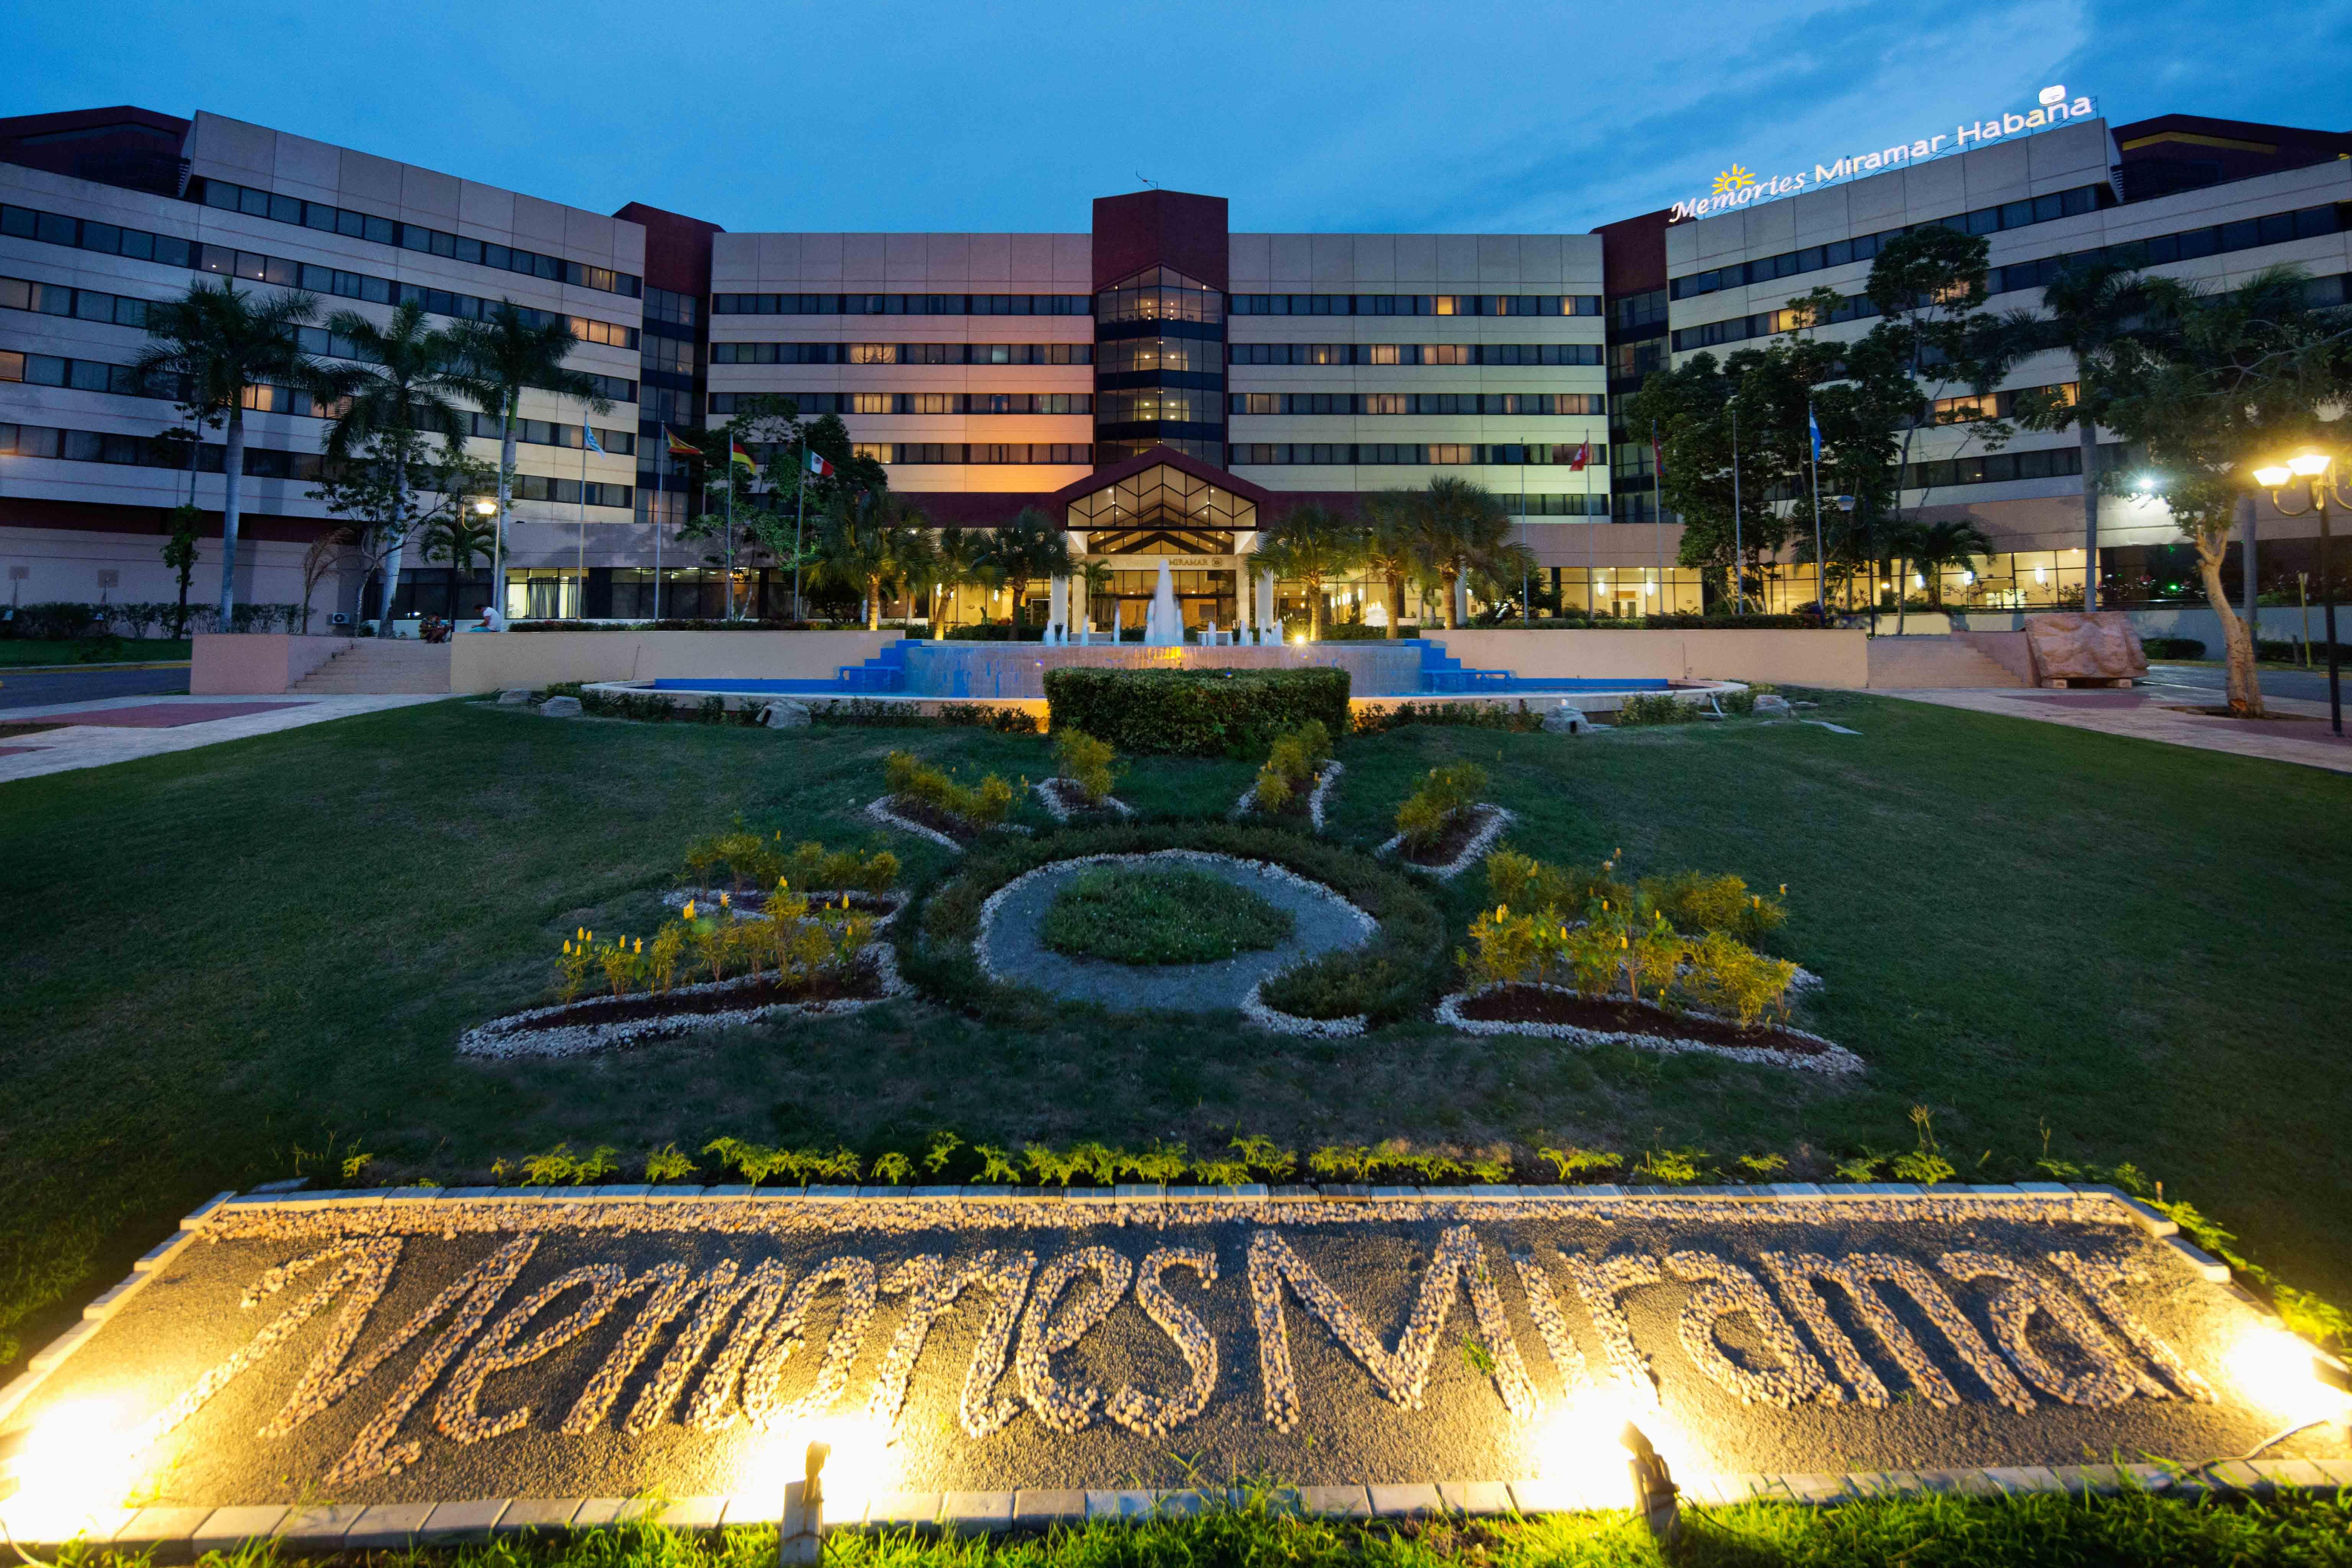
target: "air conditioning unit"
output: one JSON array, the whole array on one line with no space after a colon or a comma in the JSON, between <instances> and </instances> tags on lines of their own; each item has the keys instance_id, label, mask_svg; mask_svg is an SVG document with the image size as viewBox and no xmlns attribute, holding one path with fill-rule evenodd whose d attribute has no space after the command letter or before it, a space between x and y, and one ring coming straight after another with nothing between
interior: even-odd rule
<instances>
[{"instance_id":1,"label":"air conditioning unit","mask_svg":"<svg viewBox=\"0 0 2352 1568\"><path fill-rule=\"evenodd\" d=\"M347 613L340 612L334 612L329 616L329 624L334 626L349 626L351 617Z\"/></svg>"}]
</instances>

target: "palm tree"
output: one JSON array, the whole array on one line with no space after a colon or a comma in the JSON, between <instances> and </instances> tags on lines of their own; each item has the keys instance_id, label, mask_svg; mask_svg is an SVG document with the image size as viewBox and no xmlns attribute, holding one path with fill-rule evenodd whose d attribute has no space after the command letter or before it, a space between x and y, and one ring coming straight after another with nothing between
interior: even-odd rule
<instances>
[{"instance_id":1,"label":"palm tree","mask_svg":"<svg viewBox=\"0 0 2352 1568\"><path fill-rule=\"evenodd\" d=\"M564 368L578 342L567 318L525 311L509 300L504 300L481 321L459 322L455 328L458 363L447 379L478 408L499 419L501 441L498 492L497 539L493 546L492 605L500 609L504 596L502 579L503 533L509 509L516 462L515 422L520 397L524 388L536 388L580 401L590 411L602 414L611 407L591 375Z\"/></svg>"},{"instance_id":2,"label":"palm tree","mask_svg":"<svg viewBox=\"0 0 2352 1568\"><path fill-rule=\"evenodd\" d=\"M451 376L461 344L451 332L428 326L423 306L413 300L397 306L389 322L382 325L352 310L337 311L327 322L329 331L351 344L352 358L317 366L310 377L312 394L336 412L326 435L325 455L337 464L347 464L364 452L389 465L392 513L385 525L391 541L383 566L383 622L388 633L411 515L409 483L411 464L424 456L425 441L436 436L452 458L462 452L467 425L456 401L465 391Z\"/></svg>"},{"instance_id":3,"label":"palm tree","mask_svg":"<svg viewBox=\"0 0 2352 1568\"><path fill-rule=\"evenodd\" d=\"M314 363L300 349L297 329L316 315L315 296L290 290L262 300L225 281L217 287L199 280L181 299L151 304L146 315L150 342L132 363L133 375L142 381L176 380L185 405L205 416L226 414L223 523L224 555L217 606L219 629L231 628L246 440L244 400L249 389L276 379L299 384L309 381Z\"/></svg>"},{"instance_id":4,"label":"palm tree","mask_svg":"<svg viewBox=\"0 0 2352 1568\"><path fill-rule=\"evenodd\" d=\"M1457 590L1464 579L1478 573L1492 577L1517 574L1517 558L1509 552L1510 517L1500 499L1475 482L1444 475L1431 479L1425 489L1412 497L1415 553L1424 571L1440 581L1444 596L1444 626L1458 629Z\"/></svg>"},{"instance_id":5,"label":"palm tree","mask_svg":"<svg viewBox=\"0 0 2352 1568\"><path fill-rule=\"evenodd\" d=\"M1257 570L1274 572L1278 578L1302 583L1307 590L1310 640L1320 641L1325 621L1324 601L1326 583L1356 568L1364 557L1364 531L1352 522L1317 502L1302 502L1292 507L1261 533L1255 560Z\"/></svg>"},{"instance_id":6,"label":"palm tree","mask_svg":"<svg viewBox=\"0 0 2352 1568\"><path fill-rule=\"evenodd\" d=\"M1363 564L1370 575L1385 584L1390 638L1402 637L1406 584L1420 574L1415 513L1416 493L1403 490L1385 490L1365 498L1363 504L1370 524L1365 535Z\"/></svg>"},{"instance_id":7,"label":"palm tree","mask_svg":"<svg viewBox=\"0 0 2352 1568\"><path fill-rule=\"evenodd\" d=\"M931 543L929 580L933 589L933 640L946 640L951 619L941 607L943 596L951 595L947 601L960 605L961 590L982 582L990 542L986 536L953 527L940 529Z\"/></svg>"},{"instance_id":8,"label":"palm tree","mask_svg":"<svg viewBox=\"0 0 2352 1568\"><path fill-rule=\"evenodd\" d=\"M2019 397L2016 419L2024 428L2053 432L2074 427L2078 433L2081 456L2081 489L2084 524L2084 610L2097 610L2098 488L2096 478L2096 429L2114 399L2103 388L2113 381L2113 373L2147 330L2143 322L2149 302L2145 279L2133 268L2109 261L2095 260L2070 264L2043 290L2043 315L2028 310L2013 311L2005 321L2025 351L2061 349L2072 356L2076 370L2073 398L2047 391L2038 398Z\"/></svg>"},{"instance_id":9,"label":"palm tree","mask_svg":"<svg viewBox=\"0 0 2352 1568\"><path fill-rule=\"evenodd\" d=\"M1942 573L1947 569L1969 570L1977 560L1992 554L1992 541L1970 521L1961 520L1916 524L1906 531L1904 542L1913 568L1924 575L1930 609L1942 611Z\"/></svg>"},{"instance_id":10,"label":"palm tree","mask_svg":"<svg viewBox=\"0 0 2352 1568\"><path fill-rule=\"evenodd\" d=\"M1011 521L998 526L993 531L988 562L1003 572L1014 589L1013 620L1018 627L1028 584L1040 578L1067 577L1072 570L1067 534L1043 510L1034 507L1024 508Z\"/></svg>"},{"instance_id":11,"label":"palm tree","mask_svg":"<svg viewBox=\"0 0 2352 1568\"><path fill-rule=\"evenodd\" d=\"M853 496L839 496L827 509L819 531L816 568L819 578L854 588L864 595L868 630L878 630L884 599L904 581L920 581L933 567L930 538L923 513L887 491L865 491Z\"/></svg>"},{"instance_id":12,"label":"palm tree","mask_svg":"<svg viewBox=\"0 0 2352 1568\"><path fill-rule=\"evenodd\" d=\"M1073 565L1073 584L1083 584L1083 609L1077 617L1082 627L1089 616L1094 599L1115 585L1116 574L1114 569L1100 561L1083 561Z\"/></svg>"}]
</instances>

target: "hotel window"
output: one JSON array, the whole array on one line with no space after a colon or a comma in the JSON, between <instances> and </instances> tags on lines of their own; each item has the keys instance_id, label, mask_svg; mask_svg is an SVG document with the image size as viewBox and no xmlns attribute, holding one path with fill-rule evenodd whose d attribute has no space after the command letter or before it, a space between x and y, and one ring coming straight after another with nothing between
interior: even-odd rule
<instances>
[{"instance_id":1,"label":"hotel window","mask_svg":"<svg viewBox=\"0 0 2352 1568\"><path fill-rule=\"evenodd\" d=\"M1108 341L1100 344L1099 369L1107 374L1157 371L1192 372L1214 370L1218 350L1214 342L1180 338L1154 337Z\"/></svg>"},{"instance_id":2,"label":"hotel window","mask_svg":"<svg viewBox=\"0 0 2352 1568\"><path fill-rule=\"evenodd\" d=\"M853 457L886 463L892 461L892 452L890 445L877 443L854 443L851 449Z\"/></svg>"},{"instance_id":3,"label":"hotel window","mask_svg":"<svg viewBox=\"0 0 2352 1568\"><path fill-rule=\"evenodd\" d=\"M846 345L845 362L852 364L886 364L898 363L897 345L878 342L854 342Z\"/></svg>"},{"instance_id":4,"label":"hotel window","mask_svg":"<svg viewBox=\"0 0 2352 1568\"><path fill-rule=\"evenodd\" d=\"M942 415L957 412L953 405L959 400L956 395L934 393L898 395L897 412L921 415Z\"/></svg>"},{"instance_id":5,"label":"hotel window","mask_svg":"<svg viewBox=\"0 0 2352 1568\"><path fill-rule=\"evenodd\" d=\"M1473 344L1420 344L1420 363L1425 365L1467 365L1475 363Z\"/></svg>"},{"instance_id":6,"label":"hotel window","mask_svg":"<svg viewBox=\"0 0 2352 1568\"><path fill-rule=\"evenodd\" d=\"M1140 271L1098 292L1097 299L1097 320L1103 322L1168 321L1215 323L1223 320L1223 296L1219 289L1163 266Z\"/></svg>"},{"instance_id":7,"label":"hotel window","mask_svg":"<svg viewBox=\"0 0 2352 1568\"><path fill-rule=\"evenodd\" d=\"M849 413L862 415L889 414L895 412L895 396L887 393L860 393L851 395Z\"/></svg>"},{"instance_id":8,"label":"hotel window","mask_svg":"<svg viewBox=\"0 0 2352 1568\"><path fill-rule=\"evenodd\" d=\"M696 348L692 342L668 338L647 338L643 348L641 363L646 369L691 376L695 369Z\"/></svg>"},{"instance_id":9,"label":"hotel window","mask_svg":"<svg viewBox=\"0 0 2352 1568\"><path fill-rule=\"evenodd\" d=\"M1395 365L1402 363L1400 358L1400 345L1392 344L1367 344L1368 363L1378 365Z\"/></svg>"},{"instance_id":10,"label":"hotel window","mask_svg":"<svg viewBox=\"0 0 2352 1568\"><path fill-rule=\"evenodd\" d=\"M1368 415L1402 415L1407 412L1408 398L1404 395L1384 394L1381 395L1365 395L1362 398L1362 412Z\"/></svg>"}]
</instances>

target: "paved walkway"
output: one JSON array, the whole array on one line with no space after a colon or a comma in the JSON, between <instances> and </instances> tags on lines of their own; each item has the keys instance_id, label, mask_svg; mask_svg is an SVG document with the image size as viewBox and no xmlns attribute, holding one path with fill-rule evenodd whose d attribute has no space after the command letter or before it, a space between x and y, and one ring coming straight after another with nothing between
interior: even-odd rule
<instances>
[{"instance_id":1,"label":"paved walkway","mask_svg":"<svg viewBox=\"0 0 2352 1568\"><path fill-rule=\"evenodd\" d=\"M2221 707L2224 700L2221 671L2197 667L2173 668L2155 664L2146 683L2129 689L2039 690L2018 689L1891 689L1871 694L2053 723L2172 744L2352 773L2352 737L2337 738L2329 730L2323 677L2319 700L2278 695L2265 679L2265 710L2284 719L2242 721L2177 710L2183 708Z\"/></svg>"},{"instance_id":2,"label":"paved walkway","mask_svg":"<svg viewBox=\"0 0 2352 1568\"><path fill-rule=\"evenodd\" d=\"M0 784L200 747L383 710L449 699L433 695L338 696L278 700L250 700L142 695L6 710L0 723L17 724L80 721L58 729L15 736L0 731Z\"/></svg>"}]
</instances>

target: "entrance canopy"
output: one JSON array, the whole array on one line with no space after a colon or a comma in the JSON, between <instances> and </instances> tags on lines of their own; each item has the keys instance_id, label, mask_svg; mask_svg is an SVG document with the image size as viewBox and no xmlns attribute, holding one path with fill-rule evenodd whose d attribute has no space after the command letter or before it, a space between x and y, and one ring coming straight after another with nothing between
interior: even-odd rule
<instances>
[{"instance_id":1,"label":"entrance canopy","mask_svg":"<svg viewBox=\"0 0 2352 1568\"><path fill-rule=\"evenodd\" d=\"M1223 555L1234 551L1236 534L1260 528L1260 509L1275 500L1271 493L1208 463L1162 446L1102 469L1051 496L1046 510L1062 517L1067 530L1085 533L1087 553L1095 555Z\"/></svg>"}]
</instances>

